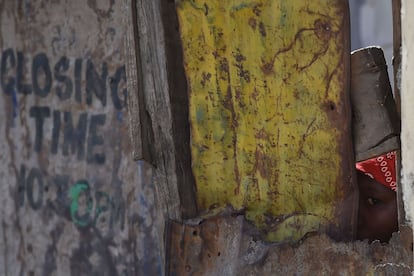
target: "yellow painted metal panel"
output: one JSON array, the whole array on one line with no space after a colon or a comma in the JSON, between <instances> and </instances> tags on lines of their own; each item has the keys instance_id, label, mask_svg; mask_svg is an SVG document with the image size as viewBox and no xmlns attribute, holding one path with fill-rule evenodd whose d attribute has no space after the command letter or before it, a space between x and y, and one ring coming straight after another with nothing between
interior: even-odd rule
<instances>
[{"instance_id":1,"label":"yellow painted metal panel","mask_svg":"<svg viewBox=\"0 0 414 276\"><path fill-rule=\"evenodd\" d=\"M177 4L184 58L184 65L189 88L192 164L196 185L198 209L204 212L217 212L227 206L245 211L246 218L266 233L268 241L299 240L308 232L319 231L333 232L336 237L339 231L345 231L345 237L353 234L351 221L355 215L354 206L344 211L344 205L353 201L352 188L352 152L349 131L348 66L349 46L347 42L348 14L346 1L330 0L307 1L261 0L180 0ZM349 226L343 226L337 217L340 213L343 220L349 220Z\"/></svg>"}]
</instances>

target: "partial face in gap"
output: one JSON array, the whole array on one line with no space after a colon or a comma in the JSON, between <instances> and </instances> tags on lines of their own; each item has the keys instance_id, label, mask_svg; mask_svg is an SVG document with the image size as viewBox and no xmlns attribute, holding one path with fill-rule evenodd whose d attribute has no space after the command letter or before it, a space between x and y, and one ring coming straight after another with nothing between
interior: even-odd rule
<instances>
[{"instance_id":1,"label":"partial face in gap","mask_svg":"<svg viewBox=\"0 0 414 276\"><path fill-rule=\"evenodd\" d=\"M375 180L366 175L362 172L357 170L357 175L359 190L359 209L358 218L357 239L361 240L368 239L369 241L378 240L382 242L388 242L392 235L392 233L398 231L398 218L396 193Z\"/></svg>"}]
</instances>

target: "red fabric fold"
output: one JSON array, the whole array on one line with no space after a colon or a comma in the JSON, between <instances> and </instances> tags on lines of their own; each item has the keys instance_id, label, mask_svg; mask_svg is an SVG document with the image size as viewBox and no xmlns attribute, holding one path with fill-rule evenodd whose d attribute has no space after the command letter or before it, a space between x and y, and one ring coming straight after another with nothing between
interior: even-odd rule
<instances>
[{"instance_id":1,"label":"red fabric fold","mask_svg":"<svg viewBox=\"0 0 414 276\"><path fill-rule=\"evenodd\" d=\"M396 177L396 152L390 152L383 155L370 159L356 163L356 168L385 186L395 191L397 190Z\"/></svg>"}]
</instances>

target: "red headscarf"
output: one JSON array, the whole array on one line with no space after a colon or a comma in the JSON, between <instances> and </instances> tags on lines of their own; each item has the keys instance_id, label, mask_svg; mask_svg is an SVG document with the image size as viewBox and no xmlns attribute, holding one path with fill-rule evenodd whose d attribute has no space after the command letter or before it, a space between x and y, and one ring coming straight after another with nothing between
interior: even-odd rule
<instances>
[{"instance_id":1,"label":"red headscarf","mask_svg":"<svg viewBox=\"0 0 414 276\"><path fill-rule=\"evenodd\" d=\"M395 191L397 190L396 179L396 152L390 152L383 155L370 159L356 163L356 168L385 186Z\"/></svg>"}]
</instances>

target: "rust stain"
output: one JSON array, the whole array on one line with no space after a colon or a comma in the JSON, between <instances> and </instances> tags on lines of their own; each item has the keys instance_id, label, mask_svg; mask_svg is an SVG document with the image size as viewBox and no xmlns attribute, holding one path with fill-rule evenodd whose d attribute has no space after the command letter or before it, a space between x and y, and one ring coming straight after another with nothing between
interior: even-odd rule
<instances>
[{"instance_id":1,"label":"rust stain","mask_svg":"<svg viewBox=\"0 0 414 276\"><path fill-rule=\"evenodd\" d=\"M260 34L264 37L266 37L266 33L265 26L263 22L260 22L259 25L259 30Z\"/></svg>"},{"instance_id":2,"label":"rust stain","mask_svg":"<svg viewBox=\"0 0 414 276\"><path fill-rule=\"evenodd\" d=\"M214 217L195 225L191 226L187 225L183 225L175 222L170 222L170 234L167 238L171 246L167 252L169 262L167 265L168 275L218 275L215 272L215 266L230 256L228 246L234 243L236 235L232 235L234 230L239 229L241 225L236 219L229 217L231 222L227 223L223 217ZM220 272L227 275L225 271ZM229 263L230 267L234 265Z\"/></svg>"},{"instance_id":3,"label":"rust stain","mask_svg":"<svg viewBox=\"0 0 414 276\"><path fill-rule=\"evenodd\" d=\"M319 39L325 42L329 41L332 37L338 33L332 32L332 28L329 22L324 20L319 19L314 22L314 28L303 28L299 30L295 36L295 39L291 43L291 44L275 53L273 57L270 62L264 63L261 67L262 71L265 75L269 75L273 73L274 62L278 55L290 51L298 40L300 40L301 35L306 31L313 31L318 38ZM312 65L319 58L327 53L329 47L328 43L323 43L324 47L319 51L314 53L313 57L309 63L303 66L297 68L298 71L302 71L306 69ZM265 30L263 25L263 32L261 31L262 35L266 36ZM262 30L261 26L258 27Z\"/></svg>"},{"instance_id":4,"label":"rust stain","mask_svg":"<svg viewBox=\"0 0 414 276\"><path fill-rule=\"evenodd\" d=\"M234 192L235 195L239 194L240 190L241 180L239 169L238 159L237 152L237 141L238 137L237 134L238 122L236 113L233 104L230 84L229 85L227 90L226 99L227 97L228 106L231 112L231 119L232 125L231 123L232 137L233 151L234 169L236 184L237 184L235 189Z\"/></svg>"},{"instance_id":5,"label":"rust stain","mask_svg":"<svg viewBox=\"0 0 414 276\"><path fill-rule=\"evenodd\" d=\"M213 51L212 54L216 60L219 56L219 55L217 51Z\"/></svg>"},{"instance_id":6,"label":"rust stain","mask_svg":"<svg viewBox=\"0 0 414 276\"><path fill-rule=\"evenodd\" d=\"M329 41L333 35L332 28L330 22L320 19L319 19L315 21L314 25L315 31L314 31L317 37L322 40L325 41Z\"/></svg>"},{"instance_id":7,"label":"rust stain","mask_svg":"<svg viewBox=\"0 0 414 276\"><path fill-rule=\"evenodd\" d=\"M268 178L268 177L267 156L260 147L257 147L256 149L255 156L255 160L254 171L258 171L260 174L262 178Z\"/></svg>"},{"instance_id":8,"label":"rust stain","mask_svg":"<svg viewBox=\"0 0 414 276\"><path fill-rule=\"evenodd\" d=\"M255 18L249 18L248 23L250 27L252 27L253 30L257 29L256 28L257 23Z\"/></svg>"},{"instance_id":9,"label":"rust stain","mask_svg":"<svg viewBox=\"0 0 414 276\"><path fill-rule=\"evenodd\" d=\"M325 77L326 88L325 91L325 98L328 98L328 96L332 79L334 76L338 74L338 70L341 70L341 65L342 67L341 61L338 61L338 62L331 72L327 71ZM345 83L346 83L348 76L349 78L349 73L347 72L342 72L343 76L343 78L339 80L343 83L341 85L345 87L346 87ZM342 56L344 53L344 47L338 45L338 51L340 51Z\"/></svg>"},{"instance_id":10,"label":"rust stain","mask_svg":"<svg viewBox=\"0 0 414 276\"><path fill-rule=\"evenodd\" d=\"M235 96L236 100L239 105L240 108L244 108L246 105L243 100L242 91L240 88L236 87L235 90Z\"/></svg>"},{"instance_id":11,"label":"rust stain","mask_svg":"<svg viewBox=\"0 0 414 276\"><path fill-rule=\"evenodd\" d=\"M202 74L202 80L200 82L203 87L204 87L207 81L210 81L212 75L210 74L212 73L208 73L204 72Z\"/></svg>"},{"instance_id":12,"label":"rust stain","mask_svg":"<svg viewBox=\"0 0 414 276\"><path fill-rule=\"evenodd\" d=\"M228 62L226 58L223 58L220 63L220 70L228 74L229 74L229 67Z\"/></svg>"},{"instance_id":13,"label":"rust stain","mask_svg":"<svg viewBox=\"0 0 414 276\"><path fill-rule=\"evenodd\" d=\"M249 71L244 69L243 61L247 60L245 59L247 58L240 53L240 49L236 49L237 52L234 54L233 55L236 61L235 67L237 68L238 76L242 78L247 82L250 82L250 73Z\"/></svg>"},{"instance_id":14,"label":"rust stain","mask_svg":"<svg viewBox=\"0 0 414 276\"><path fill-rule=\"evenodd\" d=\"M259 17L260 16L262 11L261 9L263 5L264 4L258 4L254 6L253 11L255 15Z\"/></svg>"},{"instance_id":15,"label":"rust stain","mask_svg":"<svg viewBox=\"0 0 414 276\"><path fill-rule=\"evenodd\" d=\"M235 58L237 62L241 62L246 60L245 56L244 56L240 53L240 49L237 49L237 54L234 55Z\"/></svg>"},{"instance_id":16,"label":"rust stain","mask_svg":"<svg viewBox=\"0 0 414 276\"><path fill-rule=\"evenodd\" d=\"M304 70L308 68L322 56L324 56L327 52L329 48L328 44L325 44L323 49L320 51L316 52L313 56L313 57L309 63L303 66L297 68L299 72Z\"/></svg>"},{"instance_id":17,"label":"rust stain","mask_svg":"<svg viewBox=\"0 0 414 276\"><path fill-rule=\"evenodd\" d=\"M273 61L263 64L261 67L262 72L266 75L269 75L275 72L273 71L274 63L274 59L271 60Z\"/></svg>"},{"instance_id":18,"label":"rust stain","mask_svg":"<svg viewBox=\"0 0 414 276\"><path fill-rule=\"evenodd\" d=\"M205 3L204 2L205 13L204 11L205 16L208 16L209 10L209 8L207 4Z\"/></svg>"}]
</instances>

